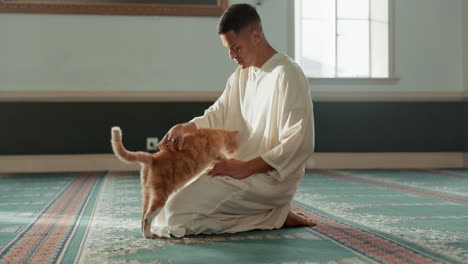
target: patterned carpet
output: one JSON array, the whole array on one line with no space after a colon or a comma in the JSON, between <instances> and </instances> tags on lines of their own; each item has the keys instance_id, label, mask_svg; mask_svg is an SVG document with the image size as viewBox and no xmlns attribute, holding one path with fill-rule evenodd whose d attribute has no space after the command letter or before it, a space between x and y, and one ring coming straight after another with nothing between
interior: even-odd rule
<instances>
[{"instance_id":1,"label":"patterned carpet","mask_svg":"<svg viewBox=\"0 0 468 264\"><path fill-rule=\"evenodd\" d=\"M143 239L140 233L141 194L138 173L103 173L5 174L0 176L0 263L220 263L224 264L253 263L269 264L280 263L468 263L468 170L406 171L384 170L347 171L308 171L302 180L295 198L293 209L308 215L319 223L314 228L292 228L268 231L254 231L236 234L192 236L178 239Z\"/></svg>"}]
</instances>

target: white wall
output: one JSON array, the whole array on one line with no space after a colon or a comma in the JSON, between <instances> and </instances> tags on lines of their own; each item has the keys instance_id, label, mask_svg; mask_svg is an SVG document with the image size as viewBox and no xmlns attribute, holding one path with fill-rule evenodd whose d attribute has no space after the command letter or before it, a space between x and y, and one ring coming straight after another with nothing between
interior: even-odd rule
<instances>
[{"instance_id":1,"label":"white wall","mask_svg":"<svg viewBox=\"0 0 468 264\"><path fill-rule=\"evenodd\" d=\"M61 15L27 15L9 14L0 16L0 35L5 41L0 41L0 90L214 90L224 88L224 81L231 69L220 44L216 31L217 18L183 17L95 16Z\"/></svg>"},{"instance_id":2,"label":"white wall","mask_svg":"<svg viewBox=\"0 0 468 264\"><path fill-rule=\"evenodd\" d=\"M86 90L141 91L166 90L181 91L221 91L224 87L226 79L235 68L235 64L228 59L227 52L222 46L216 33L218 17L161 17L17 14L0 14L0 91L59 90L81 91ZM463 67L462 0L395 0L395 63L396 75L400 81L380 84L374 82L312 81L312 90L317 91L375 91L458 92L463 90ZM265 0L258 10L262 18L267 37L279 51L287 53L291 46L288 14L291 0ZM252 3L257 1L230 0L229 3L248 2Z\"/></svg>"}]
</instances>

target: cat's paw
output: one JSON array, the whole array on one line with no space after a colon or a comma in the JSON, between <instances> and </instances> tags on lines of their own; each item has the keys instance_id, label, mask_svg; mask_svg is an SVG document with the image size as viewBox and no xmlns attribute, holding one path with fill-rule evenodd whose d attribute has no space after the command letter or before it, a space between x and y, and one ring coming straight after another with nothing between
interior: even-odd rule
<instances>
[{"instance_id":1,"label":"cat's paw","mask_svg":"<svg viewBox=\"0 0 468 264\"><path fill-rule=\"evenodd\" d=\"M144 237L148 239L152 237L154 235L151 232L151 223L147 223L149 222L147 216L145 215L141 222L141 232Z\"/></svg>"},{"instance_id":2,"label":"cat's paw","mask_svg":"<svg viewBox=\"0 0 468 264\"><path fill-rule=\"evenodd\" d=\"M154 235L151 231L151 226L154 219L159 213L161 210L161 208L158 208L158 209L149 214L145 214L142 220L142 233L145 238L149 239L153 237Z\"/></svg>"},{"instance_id":3,"label":"cat's paw","mask_svg":"<svg viewBox=\"0 0 468 264\"><path fill-rule=\"evenodd\" d=\"M154 236L152 232L151 231L151 225L146 223L146 221L144 221L144 223L142 225L142 234L146 239L150 239Z\"/></svg>"},{"instance_id":4,"label":"cat's paw","mask_svg":"<svg viewBox=\"0 0 468 264\"><path fill-rule=\"evenodd\" d=\"M146 230L142 232L143 237L147 239L151 239L155 236L154 235L151 231Z\"/></svg>"}]
</instances>

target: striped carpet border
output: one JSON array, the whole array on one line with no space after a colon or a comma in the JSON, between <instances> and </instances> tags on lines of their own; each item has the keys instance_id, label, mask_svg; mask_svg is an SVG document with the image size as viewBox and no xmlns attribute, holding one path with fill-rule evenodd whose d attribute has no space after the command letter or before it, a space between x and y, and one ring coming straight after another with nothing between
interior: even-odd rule
<instances>
[{"instance_id":1,"label":"striped carpet border","mask_svg":"<svg viewBox=\"0 0 468 264\"><path fill-rule=\"evenodd\" d=\"M430 197L446 200L463 204L468 204L468 198L431 191L423 190L415 188L397 185L397 184L384 183L367 179L363 179L345 175L334 173L322 171L313 171L309 171L309 172L320 175L347 181L360 183L382 187L390 189L398 190L425 196Z\"/></svg>"},{"instance_id":2,"label":"striped carpet border","mask_svg":"<svg viewBox=\"0 0 468 264\"><path fill-rule=\"evenodd\" d=\"M302 214L316 222L316 226L309 228L347 248L380 263L417 264L447 263L439 259L428 255L397 242L379 235L337 220L325 216L295 202L291 206L291 210Z\"/></svg>"},{"instance_id":3,"label":"striped carpet border","mask_svg":"<svg viewBox=\"0 0 468 264\"><path fill-rule=\"evenodd\" d=\"M102 194L102 191L101 193L102 188L100 188L99 191L94 194L96 196L95 201L96 201L93 206L88 208L88 210L90 210L89 216L89 220L87 222L86 228L84 228L80 237L81 241L78 243L77 250L74 254L70 254L69 256L63 256L59 259L60 261L64 260L68 260L67 263L81 263L81 258L83 253L83 249L88 239L89 233L93 224L95 220L95 215L97 208L99 202ZM106 173L106 177L109 176L109 173ZM79 238L75 237L73 238L79 240L77 239Z\"/></svg>"},{"instance_id":4,"label":"striped carpet border","mask_svg":"<svg viewBox=\"0 0 468 264\"><path fill-rule=\"evenodd\" d=\"M70 235L76 226L77 221L93 189L97 182L99 173L90 173L78 177L55 201L50 207L41 214L38 219L29 226L14 240L9 245L5 247L0 257L2 260L0 263L55 263L58 257L64 249L64 246L70 237Z\"/></svg>"},{"instance_id":5,"label":"striped carpet border","mask_svg":"<svg viewBox=\"0 0 468 264\"><path fill-rule=\"evenodd\" d=\"M57 194L55 196L41 211L37 213L36 217L32 220L30 224L20 230L17 236L7 244L3 247L0 250L0 261L3 261L3 256L5 255L5 251L23 235L44 213L45 212L62 196L64 192L70 188L74 181L71 181L67 186L63 186L65 187Z\"/></svg>"},{"instance_id":6,"label":"striped carpet border","mask_svg":"<svg viewBox=\"0 0 468 264\"><path fill-rule=\"evenodd\" d=\"M427 170L422 172L439 175L451 177L455 178L468 179L468 176L459 174L452 172L443 171L433 170Z\"/></svg>"}]
</instances>

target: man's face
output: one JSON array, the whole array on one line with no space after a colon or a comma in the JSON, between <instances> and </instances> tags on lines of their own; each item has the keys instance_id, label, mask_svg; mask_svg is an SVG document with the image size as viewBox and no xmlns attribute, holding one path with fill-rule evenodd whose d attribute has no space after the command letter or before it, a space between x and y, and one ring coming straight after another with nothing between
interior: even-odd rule
<instances>
[{"instance_id":1,"label":"man's face","mask_svg":"<svg viewBox=\"0 0 468 264\"><path fill-rule=\"evenodd\" d=\"M222 34L220 36L223 46L229 50L229 57L233 60L239 65L243 68L246 68L252 66L255 60L256 56L256 50L255 39L251 33L250 29L245 29L237 34L232 30Z\"/></svg>"}]
</instances>

